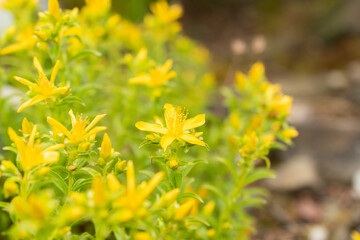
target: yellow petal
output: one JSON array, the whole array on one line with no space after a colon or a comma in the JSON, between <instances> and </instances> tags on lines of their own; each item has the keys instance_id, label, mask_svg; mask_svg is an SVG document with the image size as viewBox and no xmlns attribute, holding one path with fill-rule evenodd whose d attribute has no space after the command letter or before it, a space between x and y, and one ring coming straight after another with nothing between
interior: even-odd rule
<instances>
[{"instance_id":1,"label":"yellow petal","mask_svg":"<svg viewBox=\"0 0 360 240\"><path fill-rule=\"evenodd\" d=\"M98 175L96 176L95 176L92 182L93 199L95 207L103 206L106 202L106 191L104 185L100 176Z\"/></svg>"},{"instance_id":2,"label":"yellow petal","mask_svg":"<svg viewBox=\"0 0 360 240\"><path fill-rule=\"evenodd\" d=\"M75 116L72 110L72 108L68 113L71 119L72 127L73 129L74 127L75 126L77 121Z\"/></svg>"},{"instance_id":3,"label":"yellow petal","mask_svg":"<svg viewBox=\"0 0 360 240\"><path fill-rule=\"evenodd\" d=\"M101 114L103 115L97 115L91 123L85 128L85 132L87 132L97 124L100 120L106 116L106 114Z\"/></svg>"},{"instance_id":4,"label":"yellow petal","mask_svg":"<svg viewBox=\"0 0 360 240\"><path fill-rule=\"evenodd\" d=\"M20 106L17 111L19 113L23 111L23 110L40 102L46 99L47 98L42 95L36 95L36 96L27 101Z\"/></svg>"},{"instance_id":5,"label":"yellow petal","mask_svg":"<svg viewBox=\"0 0 360 240\"><path fill-rule=\"evenodd\" d=\"M135 177L134 166L133 161L128 161L127 166L126 176L127 180L127 192L129 199L135 200L136 199L132 199L135 195L136 188Z\"/></svg>"},{"instance_id":6,"label":"yellow petal","mask_svg":"<svg viewBox=\"0 0 360 240\"><path fill-rule=\"evenodd\" d=\"M28 141L28 145L33 145L34 143L37 131L37 125L34 125L30 136Z\"/></svg>"},{"instance_id":7,"label":"yellow petal","mask_svg":"<svg viewBox=\"0 0 360 240\"><path fill-rule=\"evenodd\" d=\"M175 137L169 135L165 135L161 138L160 143L160 144L164 151L166 151L167 147L175 140Z\"/></svg>"},{"instance_id":8,"label":"yellow petal","mask_svg":"<svg viewBox=\"0 0 360 240\"><path fill-rule=\"evenodd\" d=\"M190 134L184 133L180 136L180 140L181 139L189 143L202 146L205 146L205 142L204 142L200 140L194 136Z\"/></svg>"},{"instance_id":9,"label":"yellow petal","mask_svg":"<svg viewBox=\"0 0 360 240\"><path fill-rule=\"evenodd\" d=\"M65 87L57 88L52 91L53 96L55 94L64 94L68 92L70 88L71 87L67 86Z\"/></svg>"},{"instance_id":10,"label":"yellow petal","mask_svg":"<svg viewBox=\"0 0 360 240\"><path fill-rule=\"evenodd\" d=\"M170 58L169 60L168 60L164 63L165 64L161 66L161 71L165 73L166 72L167 72L172 68L173 62Z\"/></svg>"},{"instance_id":11,"label":"yellow petal","mask_svg":"<svg viewBox=\"0 0 360 240\"><path fill-rule=\"evenodd\" d=\"M251 81L255 83L262 79L263 78L265 74L265 68L263 63L261 62L256 62L251 68L249 72L249 76Z\"/></svg>"},{"instance_id":12,"label":"yellow petal","mask_svg":"<svg viewBox=\"0 0 360 240\"><path fill-rule=\"evenodd\" d=\"M183 131L184 131L196 128L205 124L205 114L200 114L196 116L185 121L183 127Z\"/></svg>"},{"instance_id":13,"label":"yellow petal","mask_svg":"<svg viewBox=\"0 0 360 240\"><path fill-rule=\"evenodd\" d=\"M34 66L37 70L39 74L40 75L44 75L45 77L45 74L42 68L40 63L36 57L34 57L33 62Z\"/></svg>"},{"instance_id":14,"label":"yellow petal","mask_svg":"<svg viewBox=\"0 0 360 240\"><path fill-rule=\"evenodd\" d=\"M47 117L47 122L55 129L59 132L63 133L65 135L69 138L71 137L71 134L70 133L65 126L60 123L56 120L50 117Z\"/></svg>"},{"instance_id":15,"label":"yellow petal","mask_svg":"<svg viewBox=\"0 0 360 240\"><path fill-rule=\"evenodd\" d=\"M182 220L186 218L191 212L196 203L195 201L187 201L181 205L180 206L178 209L176 209L174 217L175 220Z\"/></svg>"},{"instance_id":16,"label":"yellow petal","mask_svg":"<svg viewBox=\"0 0 360 240\"><path fill-rule=\"evenodd\" d=\"M142 201L151 194L158 184L160 183L164 176L164 172L158 172L153 176L147 184L145 189L141 192L141 196L139 197L139 201Z\"/></svg>"},{"instance_id":17,"label":"yellow petal","mask_svg":"<svg viewBox=\"0 0 360 240\"><path fill-rule=\"evenodd\" d=\"M44 150L43 151L43 152L54 151L65 147L65 144L56 144L54 145L49 147Z\"/></svg>"},{"instance_id":18,"label":"yellow petal","mask_svg":"<svg viewBox=\"0 0 360 240\"><path fill-rule=\"evenodd\" d=\"M104 131L108 128L103 126L99 126L97 127L96 127L91 130L86 134L85 133L84 138L87 138L98 133L99 132Z\"/></svg>"},{"instance_id":19,"label":"yellow petal","mask_svg":"<svg viewBox=\"0 0 360 240\"><path fill-rule=\"evenodd\" d=\"M31 132L31 125L27 119L28 118L24 118L22 122L22 133L25 134L30 134Z\"/></svg>"},{"instance_id":20,"label":"yellow petal","mask_svg":"<svg viewBox=\"0 0 360 240\"><path fill-rule=\"evenodd\" d=\"M101 144L101 153L104 158L106 158L110 156L112 152L112 146L111 141L107 133L105 133L103 137L103 140Z\"/></svg>"},{"instance_id":21,"label":"yellow petal","mask_svg":"<svg viewBox=\"0 0 360 240\"><path fill-rule=\"evenodd\" d=\"M25 145L24 141L20 138L12 128L8 128L8 134L10 138L15 144L15 145L19 152L20 156L22 155L25 150Z\"/></svg>"},{"instance_id":22,"label":"yellow petal","mask_svg":"<svg viewBox=\"0 0 360 240\"><path fill-rule=\"evenodd\" d=\"M139 74L139 75L130 79L129 78L129 83L132 84L136 84L145 85L149 86L150 85L152 81L151 82L151 78L148 74L144 73L143 74Z\"/></svg>"},{"instance_id":23,"label":"yellow petal","mask_svg":"<svg viewBox=\"0 0 360 240\"><path fill-rule=\"evenodd\" d=\"M20 77L14 76L14 79L23 84L29 87L30 88L36 88L37 86L36 84L26 79Z\"/></svg>"},{"instance_id":24,"label":"yellow petal","mask_svg":"<svg viewBox=\"0 0 360 240\"><path fill-rule=\"evenodd\" d=\"M56 18L60 17L61 12L59 4L57 0L49 0L48 5L48 12Z\"/></svg>"},{"instance_id":25,"label":"yellow petal","mask_svg":"<svg viewBox=\"0 0 360 240\"><path fill-rule=\"evenodd\" d=\"M115 192L121 189L121 185L117 178L116 177L116 176L111 173L110 172L107 176L107 183L109 188L111 192Z\"/></svg>"},{"instance_id":26,"label":"yellow petal","mask_svg":"<svg viewBox=\"0 0 360 240\"><path fill-rule=\"evenodd\" d=\"M53 163L58 161L59 157L59 153L55 151L49 151L47 152L43 152L44 162L42 163Z\"/></svg>"},{"instance_id":27,"label":"yellow petal","mask_svg":"<svg viewBox=\"0 0 360 240\"><path fill-rule=\"evenodd\" d=\"M50 83L53 87L55 80L56 76L58 72L60 64L60 61L58 60L55 65L52 72L50 80ZM51 0L50 1L49 0L49 5L50 3ZM54 0L53 1L56 1L57 3L57 0Z\"/></svg>"},{"instance_id":28,"label":"yellow petal","mask_svg":"<svg viewBox=\"0 0 360 240\"><path fill-rule=\"evenodd\" d=\"M168 130L160 125L156 124L147 123L147 122L140 121L135 124L135 127L142 131L156 132L157 133L166 134Z\"/></svg>"}]
</instances>

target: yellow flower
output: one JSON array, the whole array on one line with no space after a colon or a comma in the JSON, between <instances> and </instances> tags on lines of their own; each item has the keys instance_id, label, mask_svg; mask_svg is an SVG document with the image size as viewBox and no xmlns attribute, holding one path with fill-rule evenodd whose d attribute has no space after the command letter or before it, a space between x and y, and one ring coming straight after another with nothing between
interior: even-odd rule
<instances>
[{"instance_id":1,"label":"yellow flower","mask_svg":"<svg viewBox=\"0 0 360 240\"><path fill-rule=\"evenodd\" d=\"M150 234L146 232L137 232L136 234L135 232L134 239L135 240L150 240L152 239Z\"/></svg>"},{"instance_id":2,"label":"yellow flower","mask_svg":"<svg viewBox=\"0 0 360 240\"><path fill-rule=\"evenodd\" d=\"M52 127L54 131L59 132L65 135L68 139L71 144L76 145L77 145L82 141L94 135L95 135L99 132L106 130L106 127L102 126L93 127L102 119L102 118L106 116L106 114L98 115L94 118L92 122L88 125L87 124L89 120L88 117L82 118L82 114L75 117L75 116L72 110L70 110L69 113L71 120L72 124L72 128L70 131L62 124L56 120L50 117L47 117L47 121Z\"/></svg>"},{"instance_id":3,"label":"yellow flower","mask_svg":"<svg viewBox=\"0 0 360 240\"><path fill-rule=\"evenodd\" d=\"M164 135L161 137L160 144L165 152L167 148L175 139L179 139L192 144L203 146L205 146L205 143L197 138L198 137L186 132L189 130L202 126L205 122L205 114L200 114L192 118L186 120L187 116L181 107L174 107L170 104L165 104L164 109L165 109L164 118L165 116L166 127L162 126L162 124L153 124L140 121L134 125L140 130L158 133Z\"/></svg>"},{"instance_id":4,"label":"yellow flower","mask_svg":"<svg viewBox=\"0 0 360 240\"><path fill-rule=\"evenodd\" d=\"M114 204L115 208L120 208L115 214L115 216L119 216L125 213L128 217L127 216L125 220L121 217L120 221L127 221L131 219L135 213L134 211L139 210L141 213L141 205L149 195L153 192L156 187L161 181L164 176L164 172L159 172L154 175L148 182L143 182L138 186L136 186L135 177L134 165L132 161L128 161L126 173L127 185L125 191L115 200ZM130 211L132 213L129 216Z\"/></svg>"},{"instance_id":5,"label":"yellow flower","mask_svg":"<svg viewBox=\"0 0 360 240\"><path fill-rule=\"evenodd\" d=\"M154 3L150 6L150 9L155 16L161 23L166 24L170 23L174 21L175 21L182 16L182 9L180 5L176 4L175 4L171 6L168 5L167 1L163 0L161 0Z\"/></svg>"},{"instance_id":6,"label":"yellow flower","mask_svg":"<svg viewBox=\"0 0 360 240\"><path fill-rule=\"evenodd\" d=\"M34 56L34 65L38 72L39 76L35 83L20 77L15 76L14 78L21 83L29 87L30 90L33 90L38 94L32 98L24 103L19 107L18 112L20 112L29 107L46 99L51 98L57 94L64 94L68 92L70 88L69 86L63 87L58 88L54 86L54 82L59 68L60 61L57 61L52 72L51 77L49 81L44 72L37 58Z\"/></svg>"},{"instance_id":7,"label":"yellow flower","mask_svg":"<svg viewBox=\"0 0 360 240\"><path fill-rule=\"evenodd\" d=\"M263 78L264 78L265 74L265 68L263 63L261 62L256 62L256 63L252 65L251 69L250 69L248 74L250 79L253 83L257 83L258 82Z\"/></svg>"},{"instance_id":8,"label":"yellow flower","mask_svg":"<svg viewBox=\"0 0 360 240\"><path fill-rule=\"evenodd\" d=\"M38 126L34 125L30 136L26 143L21 137L20 138L12 128L9 128L8 131L10 138L14 143L17 149L20 156L22 166L25 172L36 166L42 164L57 162L59 158L59 154L56 150L64 147L64 144L57 144L49 147L43 150L42 145L39 141L35 142L35 137L37 133L37 127Z\"/></svg>"},{"instance_id":9,"label":"yellow flower","mask_svg":"<svg viewBox=\"0 0 360 240\"><path fill-rule=\"evenodd\" d=\"M17 42L9 45L1 49L0 50L0 56L11 54L20 51L27 49L31 49L36 44L37 40L33 35L33 30L34 32L33 26L28 26L26 27L19 30L21 30L19 34L16 38Z\"/></svg>"},{"instance_id":10,"label":"yellow flower","mask_svg":"<svg viewBox=\"0 0 360 240\"><path fill-rule=\"evenodd\" d=\"M175 220L183 220L189 215L190 215L194 207L195 208L198 202L194 201L190 200L192 201L187 201L179 206L180 207L176 209L174 217Z\"/></svg>"},{"instance_id":11,"label":"yellow flower","mask_svg":"<svg viewBox=\"0 0 360 240\"><path fill-rule=\"evenodd\" d=\"M103 142L102 140L101 146L100 153L103 158L106 159L110 157L112 153L112 148L111 141L107 133L105 133L103 137Z\"/></svg>"},{"instance_id":12,"label":"yellow flower","mask_svg":"<svg viewBox=\"0 0 360 240\"><path fill-rule=\"evenodd\" d=\"M351 234L351 236L352 240L360 240L360 236L359 232L355 231L354 230Z\"/></svg>"},{"instance_id":13,"label":"yellow flower","mask_svg":"<svg viewBox=\"0 0 360 240\"><path fill-rule=\"evenodd\" d=\"M176 73L174 71L170 71L171 67L172 67L173 61L171 60L167 60L164 64L155 68L150 70L149 73L141 73L139 74L135 77L130 79L129 82L131 84L135 84L144 85L152 88L157 87L164 85L167 81L175 77L176 77Z\"/></svg>"},{"instance_id":14,"label":"yellow flower","mask_svg":"<svg viewBox=\"0 0 360 240\"><path fill-rule=\"evenodd\" d=\"M61 10L59 4L57 0L49 0L48 3L48 12L52 15L57 19L59 18L61 14Z\"/></svg>"}]
</instances>

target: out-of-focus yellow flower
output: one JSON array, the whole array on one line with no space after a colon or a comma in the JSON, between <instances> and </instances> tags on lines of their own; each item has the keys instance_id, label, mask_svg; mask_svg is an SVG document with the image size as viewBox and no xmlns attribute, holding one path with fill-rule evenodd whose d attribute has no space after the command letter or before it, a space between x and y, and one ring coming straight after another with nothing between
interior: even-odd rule
<instances>
[{"instance_id":1,"label":"out-of-focus yellow flower","mask_svg":"<svg viewBox=\"0 0 360 240\"><path fill-rule=\"evenodd\" d=\"M196 208L197 203L195 200L194 202L192 198L191 200L187 201L179 206L179 208L177 208L174 215L174 219L180 221L180 220L184 220L192 211L195 206Z\"/></svg>"},{"instance_id":2,"label":"out-of-focus yellow flower","mask_svg":"<svg viewBox=\"0 0 360 240\"><path fill-rule=\"evenodd\" d=\"M239 71L240 72L237 72L235 76L236 85L240 91L245 90L247 83L247 79L245 75L243 74L245 73L243 73Z\"/></svg>"},{"instance_id":3,"label":"out-of-focus yellow flower","mask_svg":"<svg viewBox=\"0 0 360 240\"><path fill-rule=\"evenodd\" d=\"M92 182L93 200L94 206L97 207L101 207L105 205L107 196L106 195L106 190L101 178L101 176L97 175L99 176L95 176Z\"/></svg>"},{"instance_id":4,"label":"out-of-focus yellow flower","mask_svg":"<svg viewBox=\"0 0 360 240\"><path fill-rule=\"evenodd\" d=\"M166 124L166 128L158 123L154 124L140 121L135 124L135 125L139 130L159 133L163 135L160 141L161 147L166 151L167 147L176 139L180 139L191 144L205 146L205 143L192 134L185 132L187 131L202 126L205 122L205 114L200 114L192 118L186 120L187 116L184 111L181 107L174 107L170 104L165 104L164 107L165 111L164 116Z\"/></svg>"},{"instance_id":5,"label":"out-of-focus yellow flower","mask_svg":"<svg viewBox=\"0 0 360 240\"><path fill-rule=\"evenodd\" d=\"M27 119L28 118L24 118L22 122L22 132L24 135L28 135L31 134L32 130L32 127L30 123Z\"/></svg>"},{"instance_id":6,"label":"out-of-focus yellow flower","mask_svg":"<svg viewBox=\"0 0 360 240\"><path fill-rule=\"evenodd\" d=\"M212 229L207 230L206 234L207 232L207 236L211 237L215 236L216 232L215 229L212 228Z\"/></svg>"},{"instance_id":7,"label":"out-of-focus yellow flower","mask_svg":"<svg viewBox=\"0 0 360 240\"><path fill-rule=\"evenodd\" d=\"M10 179L6 179L5 184L4 182L3 190L5 194L5 197L8 197L17 195L19 191L19 187L17 183L16 183L14 179L8 178Z\"/></svg>"},{"instance_id":8,"label":"out-of-focus yellow flower","mask_svg":"<svg viewBox=\"0 0 360 240\"><path fill-rule=\"evenodd\" d=\"M83 120L82 114L75 117L75 116L72 110L70 110L69 113L71 120L72 124L72 128L70 131L62 124L56 120L50 117L46 117L48 122L56 132L59 132L64 134L68 139L71 144L76 145L77 145L82 141L92 136L92 135L96 135L99 132L106 130L106 127L102 126L93 127L102 119L102 118L106 116L106 114L98 115L94 118L92 122L88 125L87 124L89 120L86 116Z\"/></svg>"},{"instance_id":9,"label":"out-of-focus yellow flower","mask_svg":"<svg viewBox=\"0 0 360 240\"><path fill-rule=\"evenodd\" d=\"M212 214L215 208L215 202L213 201L209 201L203 208L202 210L204 214L204 215L209 216Z\"/></svg>"},{"instance_id":10,"label":"out-of-focus yellow flower","mask_svg":"<svg viewBox=\"0 0 360 240\"><path fill-rule=\"evenodd\" d=\"M127 170L126 174L127 180L127 192L126 190L127 198L127 208L135 210L141 204L142 204L145 199L151 194L156 187L161 181L164 176L164 172L159 172L152 177L149 181L149 182L144 184L144 186L139 189L140 186L136 187L135 177L134 166L132 161L129 161L127 165Z\"/></svg>"},{"instance_id":11,"label":"out-of-focus yellow flower","mask_svg":"<svg viewBox=\"0 0 360 240\"><path fill-rule=\"evenodd\" d=\"M269 102L269 115L270 117L285 116L289 115L291 113L291 109L293 100L293 98L284 94L280 93L277 93Z\"/></svg>"},{"instance_id":12,"label":"out-of-focus yellow flower","mask_svg":"<svg viewBox=\"0 0 360 240\"><path fill-rule=\"evenodd\" d=\"M172 23L181 17L183 13L182 9L180 5L176 4L169 6L167 1L163 0L161 0L151 4L150 9L151 11L154 15L161 23L166 24Z\"/></svg>"},{"instance_id":13,"label":"out-of-focus yellow flower","mask_svg":"<svg viewBox=\"0 0 360 240\"><path fill-rule=\"evenodd\" d=\"M0 50L0 56L5 55L11 54L13 53L27 49L31 49L36 44L37 40L33 35L33 26L27 26L22 29L16 37L17 42L9 45L1 49Z\"/></svg>"},{"instance_id":14,"label":"out-of-focus yellow flower","mask_svg":"<svg viewBox=\"0 0 360 240\"><path fill-rule=\"evenodd\" d=\"M352 240L360 240L360 233L356 231L353 231L351 234L351 236Z\"/></svg>"},{"instance_id":15,"label":"out-of-focus yellow flower","mask_svg":"<svg viewBox=\"0 0 360 240\"><path fill-rule=\"evenodd\" d=\"M230 124L233 128L238 129L239 129L241 125L241 121L239 115L235 112L231 112L230 116L229 117Z\"/></svg>"},{"instance_id":16,"label":"out-of-focus yellow flower","mask_svg":"<svg viewBox=\"0 0 360 240\"><path fill-rule=\"evenodd\" d=\"M48 3L48 12L57 19L60 17L61 13L61 11L58 0L49 0Z\"/></svg>"},{"instance_id":17,"label":"out-of-focus yellow flower","mask_svg":"<svg viewBox=\"0 0 360 240\"><path fill-rule=\"evenodd\" d=\"M150 70L149 73L141 73L139 74L135 77L130 79L129 82L131 84L135 84L144 85L152 88L161 86L165 84L166 82L175 77L176 77L176 73L174 71L170 71L171 68L173 63L172 60L167 60L164 65L162 65Z\"/></svg>"},{"instance_id":18,"label":"out-of-focus yellow flower","mask_svg":"<svg viewBox=\"0 0 360 240\"><path fill-rule=\"evenodd\" d=\"M59 154L56 150L64 147L64 144L57 144L49 147L43 150L42 145L39 141L35 142L35 137L37 133L37 127L38 126L34 125L30 136L26 143L21 137L20 138L12 128L9 128L8 131L10 138L14 143L17 149L20 156L22 166L25 172L36 166L42 164L57 162L59 158Z\"/></svg>"},{"instance_id":19,"label":"out-of-focus yellow flower","mask_svg":"<svg viewBox=\"0 0 360 240\"><path fill-rule=\"evenodd\" d=\"M111 173L110 172L107 176L107 184L109 188L109 189L111 192L115 192L121 189L122 187L120 183L116 177Z\"/></svg>"},{"instance_id":20,"label":"out-of-focus yellow flower","mask_svg":"<svg viewBox=\"0 0 360 240\"><path fill-rule=\"evenodd\" d=\"M37 58L34 56L34 65L38 72L39 76L35 83L23 78L15 76L15 80L29 87L29 89L34 91L38 94L29 100L24 103L19 107L18 112L20 112L29 107L46 99L51 98L58 94L64 94L71 90L69 86L59 88L54 86L55 79L60 65L60 61L57 61L52 72L51 77L49 81L44 72Z\"/></svg>"},{"instance_id":21,"label":"out-of-focus yellow flower","mask_svg":"<svg viewBox=\"0 0 360 240\"><path fill-rule=\"evenodd\" d=\"M253 64L248 74L250 79L253 83L257 83L258 82L263 78L264 78L265 74L265 68L263 63L261 62L255 62L257 63Z\"/></svg>"},{"instance_id":22,"label":"out-of-focus yellow flower","mask_svg":"<svg viewBox=\"0 0 360 240\"><path fill-rule=\"evenodd\" d=\"M146 232L138 232L134 234L134 240L150 240L152 239L150 234Z\"/></svg>"},{"instance_id":23,"label":"out-of-focus yellow flower","mask_svg":"<svg viewBox=\"0 0 360 240\"><path fill-rule=\"evenodd\" d=\"M111 0L85 0L86 5L82 8L81 13L81 15L83 15L87 17L88 18L97 18L102 16L110 10L111 4Z\"/></svg>"},{"instance_id":24,"label":"out-of-focus yellow flower","mask_svg":"<svg viewBox=\"0 0 360 240\"><path fill-rule=\"evenodd\" d=\"M103 140L101 144L100 154L103 159L107 159L112 156L111 155L113 151L111 141L107 133L105 133L103 137Z\"/></svg>"},{"instance_id":25,"label":"out-of-focus yellow flower","mask_svg":"<svg viewBox=\"0 0 360 240\"><path fill-rule=\"evenodd\" d=\"M126 189L120 195L113 203L114 209L114 213L112 217L115 221L125 222L131 220L134 216L142 217L146 214L147 210L142 205L145 200L153 191L156 187L161 181L164 176L164 172L159 172L154 175L148 182L143 182L138 186L136 186L135 177L134 166L132 161L128 161L126 174L127 184Z\"/></svg>"},{"instance_id":26,"label":"out-of-focus yellow flower","mask_svg":"<svg viewBox=\"0 0 360 240\"><path fill-rule=\"evenodd\" d=\"M292 128L288 128L284 129L281 133L281 135L286 139L290 139L294 138L298 136L298 131L296 129Z\"/></svg>"}]
</instances>

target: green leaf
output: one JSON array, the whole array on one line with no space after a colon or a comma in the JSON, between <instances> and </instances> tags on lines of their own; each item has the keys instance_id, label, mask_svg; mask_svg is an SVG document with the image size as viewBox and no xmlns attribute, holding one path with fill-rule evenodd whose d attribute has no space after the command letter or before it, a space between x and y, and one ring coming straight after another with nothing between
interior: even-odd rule
<instances>
[{"instance_id":1,"label":"green leaf","mask_svg":"<svg viewBox=\"0 0 360 240\"><path fill-rule=\"evenodd\" d=\"M197 194L192 192L186 192L188 193L183 193L181 194L177 197L180 203L182 199L185 198L193 198L201 202L202 203L204 203L203 199Z\"/></svg>"},{"instance_id":2,"label":"green leaf","mask_svg":"<svg viewBox=\"0 0 360 240\"><path fill-rule=\"evenodd\" d=\"M253 197L248 199L247 199L240 202L237 205L244 207L259 207L261 205L265 204L267 201L265 199L258 197Z\"/></svg>"},{"instance_id":3,"label":"green leaf","mask_svg":"<svg viewBox=\"0 0 360 240\"><path fill-rule=\"evenodd\" d=\"M123 228L119 227L115 227L113 230L115 237L116 240L125 240L129 239L126 235L125 230Z\"/></svg>"},{"instance_id":4,"label":"green leaf","mask_svg":"<svg viewBox=\"0 0 360 240\"><path fill-rule=\"evenodd\" d=\"M256 181L267 178L275 178L276 176L272 170L267 168L257 168L259 169L255 169L247 175L243 183L243 186L245 186Z\"/></svg>"},{"instance_id":5,"label":"green leaf","mask_svg":"<svg viewBox=\"0 0 360 240\"><path fill-rule=\"evenodd\" d=\"M75 104L73 103L79 104L83 106L85 106L85 104L82 100L82 99L73 95L69 95L71 96L68 96L64 98L58 103L57 102L57 106L67 105L70 104Z\"/></svg>"},{"instance_id":6,"label":"green leaf","mask_svg":"<svg viewBox=\"0 0 360 240\"><path fill-rule=\"evenodd\" d=\"M180 172L175 171L171 170L169 171L170 173L170 179L175 189L176 188L180 188L182 183L182 173Z\"/></svg>"},{"instance_id":7,"label":"green leaf","mask_svg":"<svg viewBox=\"0 0 360 240\"><path fill-rule=\"evenodd\" d=\"M10 203L6 202L0 201L0 208L4 208L5 209L9 207L10 205Z\"/></svg>"},{"instance_id":8,"label":"green leaf","mask_svg":"<svg viewBox=\"0 0 360 240\"><path fill-rule=\"evenodd\" d=\"M207 227L211 226L210 225L208 222L203 219L195 217L189 217L186 219L190 222L195 223L199 223L205 225Z\"/></svg>"},{"instance_id":9,"label":"green leaf","mask_svg":"<svg viewBox=\"0 0 360 240\"><path fill-rule=\"evenodd\" d=\"M89 185L91 185L92 181L92 178L88 178L90 179L80 179L75 182L72 187L72 190L75 191L79 191L83 189L85 187Z\"/></svg>"},{"instance_id":10,"label":"green leaf","mask_svg":"<svg viewBox=\"0 0 360 240\"><path fill-rule=\"evenodd\" d=\"M67 194L68 188L67 184L63 178L58 173L53 170L51 170L48 174L50 175L53 180L53 182L58 189L65 195Z\"/></svg>"},{"instance_id":11,"label":"green leaf","mask_svg":"<svg viewBox=\"0 0 360 240\"><path fill-rule=\"evenodd\" d=\"M84 49L80 51L76 55L72 56L69 61L73 61L77 59L82 58L87 56L92 55L99 57L103 55L99 52L91 49Z\"/></svg>"}]
</instances>

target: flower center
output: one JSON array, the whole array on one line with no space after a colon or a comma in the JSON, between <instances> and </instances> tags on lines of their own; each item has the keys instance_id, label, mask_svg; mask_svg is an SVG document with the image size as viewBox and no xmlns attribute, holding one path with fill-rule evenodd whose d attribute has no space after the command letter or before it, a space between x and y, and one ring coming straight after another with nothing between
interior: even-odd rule
<instances>
[{"instance_id":1,"label":"flower center","mask_svg":"<svg viewBox=\"0 0 360 240\"><path fill-rule=\"evenodd\" d=\"M180 107L173 108L175 107L168 109L165 110L165 119L168 130L168 134L173 135L171 136L177 137L183 133L183 126L187 116L187 114L185 114L183 109Z\"/></svg>"}]
</instances>

